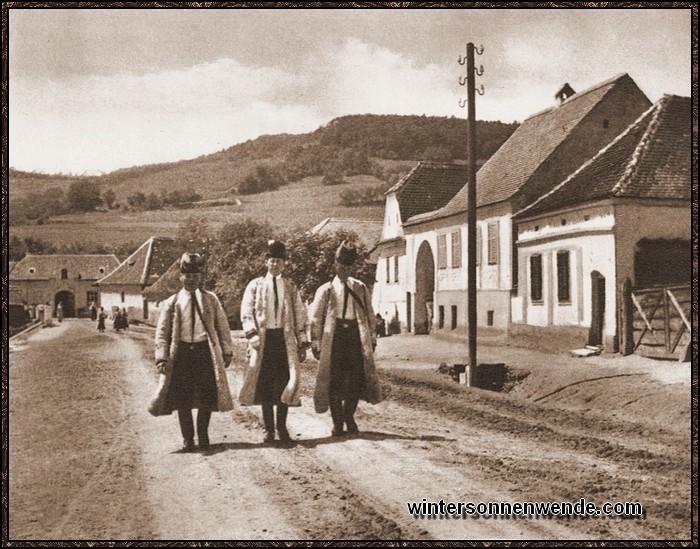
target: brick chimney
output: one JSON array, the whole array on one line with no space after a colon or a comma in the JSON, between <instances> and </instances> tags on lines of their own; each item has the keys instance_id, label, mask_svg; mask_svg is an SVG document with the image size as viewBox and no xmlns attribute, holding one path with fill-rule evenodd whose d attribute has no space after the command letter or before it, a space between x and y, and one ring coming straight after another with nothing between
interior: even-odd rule
<instances>
[{"instance_id":1,"label":"brick chimney","mask_svg":"<svg viewBox=\"0 0 700 549\"><path fill-rule=\"evenodd\" d=\"M574 89L566 82L555 95L555 99L558 100L559 106L567 99L576 93Z\"/></svg>"}]
</instances>

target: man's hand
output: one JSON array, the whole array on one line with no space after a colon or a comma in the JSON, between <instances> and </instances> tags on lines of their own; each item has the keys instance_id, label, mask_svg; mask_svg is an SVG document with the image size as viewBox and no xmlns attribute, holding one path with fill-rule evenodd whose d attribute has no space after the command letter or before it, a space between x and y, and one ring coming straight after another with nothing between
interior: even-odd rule
<instances>
[{"instance_id":1,"label":"man's hand","mask_svg":"<svg viewBox=\"0 0 700 549\"><path fill-rule=\"evenodd\" d=\"M298 356L299 362L304 362L306 359L306 354L307 356L306 349L306 344L301 344L298 348Z\"/></svg>"},{"instance_id":2,"label":"man's hand","mask_svg":"<svg viewBox=\"0 0 700 549\"><path fill-rule=\"evenodd\" d=\"M252 349L259 350L260 346L260 339L259 335L256 334L249 339L249 344Z\"/></svg>"},{"instance_id":3,"label":"man's hand","mask_svg":"<svg viewBox=\"0 0 700 549\"><path fill-rule=\"evenodd\" d=\"M167 362L166 360L160 360L156 362L156 367L159 374L165 374L166 370Z\"/></svg>"},{"instance_id":4,"label":"man's hand","mask_svg":"<svg viewBox=\"0 0 700 549\"><path fill-rule=\"evenodd\" d=\"M232 360L232 354L230 353L224 353L223 356L224 367L227 368L228 368Z\"/></svg>"}]
</instances>

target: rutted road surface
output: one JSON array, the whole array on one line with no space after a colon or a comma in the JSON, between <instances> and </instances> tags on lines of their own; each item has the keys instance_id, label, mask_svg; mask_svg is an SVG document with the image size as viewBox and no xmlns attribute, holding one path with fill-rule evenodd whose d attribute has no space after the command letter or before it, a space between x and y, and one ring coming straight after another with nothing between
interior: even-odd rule
<instances>
[{"instance_id":1,"label":"rutted road surface","mask_svg":"<svg viewBox=\"0 0 700 549\"><path fill-rule=\"evenodd\" d=\"M311 398L315 362L310 359L305 367L303 407L290 409L289 424L294 446L263 445L259 407L236 408L233 412L213 415L211 427L212 450L208 455L179 453L180 437L176 416L153 418L145 409L157 381L153 364L152 329L136 327L125 333L97 333L89 321L68 319L58 326L42 329L10 345L9 394L9 540L334 540L359 539L405 540L690 539L690 391L688 383L662 383L642 374L619 376L615 380L633 401L662 398L673 423L626 414L624 409L605 414L569 407L561 390L552 404L459 386L430 370L400 369L386 357L380 360L380 377L388 398L376 407L361 402L357 417L363 435L354 439L331 439L329 416L314 414ZM408 501L482 502L577 501L583 497L600 505L605 501L638 501L645 506L646 518L415 518L406 511ZM236 365L227 371L234 395L240 387L243 347L240 341Z\"/></svg>"}]
</instances>

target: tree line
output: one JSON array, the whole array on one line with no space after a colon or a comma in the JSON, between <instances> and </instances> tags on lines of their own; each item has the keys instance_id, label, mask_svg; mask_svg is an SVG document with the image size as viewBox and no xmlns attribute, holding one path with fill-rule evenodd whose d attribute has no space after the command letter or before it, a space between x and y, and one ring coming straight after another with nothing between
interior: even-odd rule
<instances>
[{"instance_id":1,"label":"tree line","mask_svg":"<svg viewBox=\"0 0 700 549\"><path fill-rule=\"evenodd\" d=\"M285 273L298 287L303 299L311 300L317 288L334 276L334 259L336 250L343 240L353 243L358 251L359 259L355 266L355 276L370 286L375 282L375 266L369 262L369 251L360 241L356 233L342 230L329 234L313 234L302 229L282 232L268 224L247 219L239 222L229 223L217 230L210 229L205 219L192 216L181 225L176 236L179 251L199 252L205 257L206 265L203 281L204 287L215 292L220 298L230 319L235 323L240 315L240 305L245 288L250 281L266 272L265 253L270 239L276 239L285 243L288 255Z\"/></svg>"},{"instance_id":2,"label":"tree line","mask_svg":"<svg viewBox=\"0 0 700 549\"><path fill-rule=\"evenodd\" d=\"M266 271L265 254L270 239L276 239L285 243L288 257L285 275L295 282L305 300L311 300L317 288L334 276L334 259L336 250L343 240L353 243L357 248L359 256L354 276L371 286L375 279L375 266L369 262L369 250L360 242L357 233L341 230L331 234L313 234L302 229L282 232L268 224L248 219L227 224L218 229L211 228L204 217L191 216L181 223L174 237L177 256L186 251L200 253L205 257L206 266L202 284L205 288L216 292L224 305L232 325L236 325L240 315L240 305L246 285L255 277L264 275ZM38 239L12 236L9 243L9 260L18 261L28 254L101 254L114 253L121 262L130 256L142 243L129 243L113 249L106 245L76 245L60 247ZM173 291L179 286L175 284Z\"/></svg>"},{"instance_id":3,"label":"tree line","mask_svg":"<svg viewBox=\"0 0 700 549\"><path fill-rule=\"evenodd\" d=\"M64 214L93 212L101 208L112 209L121 207L139 211L160 209L167 206L183 206L201 200L201 195L193 189L182 189L164 190L157 194L138 191L126 197L126 204L122 205L118 203L116 193L110 188L103 189L102 183L96 178L82 178L71 182L66 191L59 187L51 187L37 191L31 191L23 197L13 200L10 216L10 224L20 224L34 221L41 224L47 221L50 217Z\"/></svg>"}]
</instances>

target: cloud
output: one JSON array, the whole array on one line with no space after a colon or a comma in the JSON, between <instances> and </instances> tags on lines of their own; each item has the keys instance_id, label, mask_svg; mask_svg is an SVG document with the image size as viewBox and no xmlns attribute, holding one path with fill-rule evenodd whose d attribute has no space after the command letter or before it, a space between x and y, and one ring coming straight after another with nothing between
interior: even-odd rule
<instances>
[{"instance_id":1,"label":"cloud","mask_svg":"<svg viewBox=\"0 0 700 549\"><path fill-rule=\"evenodd\" d=\"M327 93L324 103L324 111L332 115L357 113L450 115L458 113L458 66L448 68L434 64L419 66L409 58L385 48L364 43L354 37L344 41L343 48L325 61L328 68L326 84Z\"/></svg>"},{"instance_id":2,"label":"cloud","mask_svg":"<svg viewBox=\"0 0 700 549\"><path fill-rule=\"evenodd\" d=\"M53 172L94 173L135 165L180 160L214 152L265 133L300 132L312 131L324 122L315 107L285 101L284 90L304 84L301 77L279 69L243 66L229 58L180 70L137 75L127 73L109 77L89 77L58 81L18 79L12 82L10 97L12 145L10 149L10 162L13 167Z\"/></svg>"}]
</instances>

